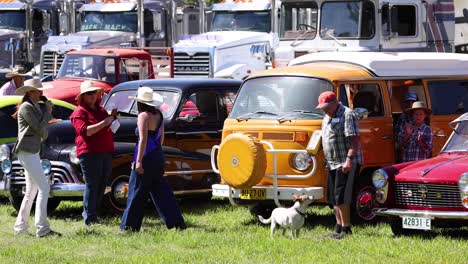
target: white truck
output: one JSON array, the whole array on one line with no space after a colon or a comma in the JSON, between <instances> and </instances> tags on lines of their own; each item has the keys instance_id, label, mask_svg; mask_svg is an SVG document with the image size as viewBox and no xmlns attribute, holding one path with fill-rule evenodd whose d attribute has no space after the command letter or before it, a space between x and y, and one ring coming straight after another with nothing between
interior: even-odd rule
<instances>
[{"instance_id":1,"label":"white truck","mask_svg":"<svg viewBox=\"0 0 468 264\"><path fill-rule=\"evenodd\" d=\"M454 41L455 47L455 51L458 53L468 53L468 0L455 0L455 37Z\"/></svg>"},{"instance_id":2,"label":"white truck","mask_svg":"<svg viewBox=\"0 0 468 264\"><path fill-rule=\"evenodd\" d=\"M416 51L459 52L455 45L466 46L467 42L459 38L468 32L465 28L459 27L459 31L455 34L455 13L462 12L462 0L367 0L361 1L323 0L311 1L283 0L281 6L279 28L280 46L275 49L274 66L279 67L286 66L293 58L309 53L328 51L385 51L389 52ZM454 43L458 40L465 43Z\"/></svg>"},{"instance_id":3,"label":"white truck","mask_svg":"<svg viewBox=\"0 0 468 264\"><path fill-rule=\"evenodd\" d=\"M272 4L269 0L239 1L232 0L212 5L210 31L199 35L185 36L174 46L174 77L214 77L238 79L243 79L253 72L266 69L271 63L271 56L273 48L278 46L278 36L273 29L273 23L271 14Z\"/></svg>"},{"instance_id":4,"label":"white truck","mask_svg":"<svg viewBox=\"0 0 468 264\"><path fill-rule=\"evenodd\" d=\"M173 42L177 41L180 34L199 34L199 13L197 8L185 5L181 0L124 0L118 1L88 0L77 10L70 10L70 14L77 14L74 24L69 27L78 28L77 32L70 35L50 37L47 43L42 47L40 76L55 76L63 60L65 53L71 50L79 50L101 46L130 47L134 46L147 47L171 47Z\"/></svg>"}]
</instances>

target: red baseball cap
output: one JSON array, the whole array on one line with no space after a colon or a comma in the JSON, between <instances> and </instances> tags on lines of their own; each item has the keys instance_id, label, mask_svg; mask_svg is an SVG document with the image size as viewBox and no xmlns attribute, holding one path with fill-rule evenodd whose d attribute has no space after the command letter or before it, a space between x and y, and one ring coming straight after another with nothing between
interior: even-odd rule
<instances>
[{"instance_id":1,"label":"red baseball cap","mask_svg":"<svg viewBox=\"0 0 468 264\"><path fill-rule=\"evenodd\" d=\"M336 95L335 93L330 91L326 91L326 92L321 93L318 99L318 104L316 108L318 109L322 109L329 105L329 103L330 103L336 100Z\"/></svg>"}]
</instances>

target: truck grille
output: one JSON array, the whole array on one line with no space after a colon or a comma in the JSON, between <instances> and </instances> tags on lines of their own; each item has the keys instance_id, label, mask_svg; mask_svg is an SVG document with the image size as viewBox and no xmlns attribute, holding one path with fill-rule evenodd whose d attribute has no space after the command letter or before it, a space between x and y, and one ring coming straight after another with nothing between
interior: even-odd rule
<instances>
[{"instance_id":1,"label":"truck grille","mask_svg":"<svg viewBox=\"0 0 468 264\"><path fill-rule=\"evenodd\" d=\"M65 56L64 54L60 54L52 51L45 51L43 54L43 76L51 75L55 76L60 68L63 62Z\"/></svg>"},{"instance_id":2,"label":"truck grille","mask_svg":"<svg viewBox=\"0 0 468 264\"><path fill-rule=\"evenodd\" d=\"M51 161L53 176L54 174L54 183L80 183L79 179L77 175L74 171L72 167L68 163L55 161ZM14 161L12 164L11 179L11 184L25 184L25 180L24 169L18 161Z\"/></svg>"},{"instance_id":3,"label":"truck grille","mask_svg":"<svg viewBox=\"0 0 468 264\"><path fill-rule=\"evenodd\" d=\"M452 207L450 208L462 207L459 189L457 185L424 184L395 182L395 198L396 204L402 205L431 207Z\"/></svg>"},{"instance_id":4,"label":"truck grille","mask_svg":"<svg viewBox=\"0 0 468 264\"><path fill-rule=\"evenodd\" d=\"M202 52L196 53L192 56L184 52L176 52L174 56L174 77L210 77L210 57L208 52Z\"/></svg>"}]
</instances>

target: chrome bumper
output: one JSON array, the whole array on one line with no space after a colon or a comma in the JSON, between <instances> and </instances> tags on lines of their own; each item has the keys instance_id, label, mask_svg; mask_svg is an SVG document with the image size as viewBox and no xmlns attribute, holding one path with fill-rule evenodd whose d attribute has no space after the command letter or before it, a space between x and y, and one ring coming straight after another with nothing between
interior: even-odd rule
<instances>
[{"instance_id":1,"label":"chrome bumper","mask_svg":"<svg viewBox=\"0 0 468 264\"><path fill-rule=\"evenodd\" d=\"M375 209L374 211L376 215L383 216L388 216L401 217L405 216L416 217L427 217L441 219L457 219L468 220L468 212L459 211L453 212L455 211L430 211L418 210L398 209Z\"/></svg>"},{"instance_id":2,"label":"chrome bumper","mask_svg":"<svg viewBox=\"0 0 468 264\"><path fill-rule=\"evenodd\" d=\"M86 188L85 184L53 184L52 186L51 184L50 194L48 194L52 197L82 197L84 193L85 188Z\"/></svg>"}]
</instances>

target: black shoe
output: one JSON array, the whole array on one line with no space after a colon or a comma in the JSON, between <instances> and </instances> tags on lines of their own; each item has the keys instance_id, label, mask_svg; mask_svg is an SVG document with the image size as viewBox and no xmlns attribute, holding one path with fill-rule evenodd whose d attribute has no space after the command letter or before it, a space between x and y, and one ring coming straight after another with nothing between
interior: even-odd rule
<instances>
[{"instance_id":1,"label":"black shoe","mask_svg":"<svg viewBox=\"0 0 468 264\"><path fill-rule=\"evenodd\" d=\"M333 239L341 234L342 233L333 232L329 234L323 236L324 238L328 238Z\"/></svg>"},{"instance_id":2,"label":"black shoe","mask_svg":"<svg viewBox=\"0 0 468 264\"><path fill-rule=\"evenodd\" d=\"M55 236L59 237L63 235L62 234L58 232L51 230L47 233L42 235L36 235L36 237L41 238L51 236Z\"/></svg>"},{"instance_id":3,"label":"black shoe","mask_svg":"<svg viewBox=\"0 0 468 264\"><path fill-rule=\"evenodd\" d=\"M333 238L337 240L340 240L348 236L352 235L352 233L351 232L347 233L349 232L341 232L341 233L334 237Z\"/></svg>"}]
</instances>

